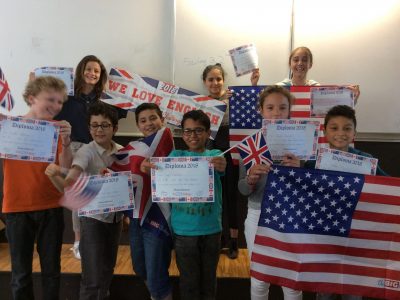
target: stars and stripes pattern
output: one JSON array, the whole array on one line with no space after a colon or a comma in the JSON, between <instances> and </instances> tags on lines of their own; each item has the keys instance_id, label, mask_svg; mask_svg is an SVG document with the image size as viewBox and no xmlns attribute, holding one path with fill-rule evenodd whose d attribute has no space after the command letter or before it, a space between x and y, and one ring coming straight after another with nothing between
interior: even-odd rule
<instances>
[{"instance_id":1,"label":"stars and stripes pattern","mask_svg":"<svg viewBox=\"0 0 400 300\"><path fill-rule=\"evenodd\" d=\"M261 131L259 131L254 134L246 138L240 143L236 147L242 159L244 165L247 171L255 164L272 164L272 159L263 135Z\"/></svg>"},{"instance_id":2,"label":"stars and stripes pattern","mask_svg":"<svg viewBox=\"0 0 400 300\"><path fill-rule=\"evenodd\" d=\"M278 166L274 166L268 177L261 209L261 213L251 261L251 276L264 281L300 290L357 295L389 299L400 299L400 179L322 170L311 170Z\"/></svg>"},{"instance_id":3,"label":"stars and stripes pattern","mask_svg":"<svg viewBox=\"0 0 400 300\"><path fill-rule=\"evenodd\" d=\"M3 72L0 67L0 106L7 110L7 111L11 111L14 106L14 100L11 94L11 92L7 81Z\"/></svg>"},{"instance_id":4,"label":"stars and stripes pattern","mask_svg":"<svg viewBox=\"0 0 400 300\"><path fill-rule=\"evenodd\" d=\"M131 171L133 183L135 199L135 209L126 213L133 218L140 218L142 226L147 226L158 235L170 237L169 226L170 211L169 206L164 206L157 203L152 203L151 198L151 179L149 174L144 173L140 170L140 166L144 159L152 157L161 157L168 156L173 149L174 145L172 134L169 128L164 127L157 132L150 136L146 137L141 140L131 142L115 154L116 160L109 168L114 171Z\"/></svg>"},{"instance_id":5,"label":"stars and stripes pattern","mask_svg":"<svg viewBox=\"0 0 400 300\"><path fill-rule=\"evenodd\" d=\"M246 137L253 134L262 127L262 118L258 110L258 105L259 95L266 86L232 86L228 88L234 92L229 102L230 108L230 113L229 117L230 123L230 145L231 147L235 145ZM295 98L295 102L292 106L290 115L291 119L307 119L321 122L318 142L320 146L326 146L326 141L323 135L323 118L311 118L310 109L311 95L310 90L311 86L294 86L290 87L287 87ZM239 159L235 149L233 149L232 153L235 159Z\"/></svg>"}]
</instances>

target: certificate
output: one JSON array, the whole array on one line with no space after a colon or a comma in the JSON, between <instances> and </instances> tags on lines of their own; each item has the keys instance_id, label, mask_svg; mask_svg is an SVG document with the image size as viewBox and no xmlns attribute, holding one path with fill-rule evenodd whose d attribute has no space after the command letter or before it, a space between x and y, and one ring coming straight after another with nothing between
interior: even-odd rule
<instances>
[{"instance_id":1,"label":"certificate","mask_svg":"<svg viewBox=\"0 0 400 300\"><path fill-rule=\"evenodd\" d=\"M344 87L311 87L310 90L310 97L311 101L310 105L311 109L311 117L324 117L329 110L331 108L338 105L346 105L354 108L354 102L353 95L352 91L348 88Z\"/></svg>"},{"instance_id":2,"label":"certificate","mask_svg":"<svg viewBox=\"0 0 400 300\"><path fill-rule=\"evenodd\" d=\"M342 171L352 173L362 174L369 175L376 175L376 171L378 163L378 160L374 158L358 155L347 152L326 148L320 148L319 151L316 163L316 169L321 169L337 171Z\"/></svg>"},{"instance_id":3,"label":"certificate","mask_svg":"<svg viewBox=\"0 0 400 300\"><path fill-rule=\"evenodd\" d=\"M235 71L237 77L250 73L256 68L258 68L258 56L256 51L256 47L252 44L242 46L229 50L229 53L231 57Z\"/></svg>"},{"instance_id":4,"label":"certificate","mask_svg":"<svg viewBox=\"0 0 400 300\"><path fill-rule=\"evenodd\" d=\"M296 155L299 159L306 160L315 160L316 156L320 123L317 121L295 120L271 120L263 119L263 133L269 150L273 160L282 160L285 154L290 153Z\"/></svg>"},{"instance_id":5,"label":"certificate","mask_svg":"<svg viewBox=\"0 0 400 300\"><path fill-rule=\"evenodd\" d=\"M36 77L45 76L53 76L60 79L66 84L67 88L67 93L70 97L74 95L74 77L73 68L59 67L42 67L40 68L36 68L34 71Z\"/></svg>"},{"instance_id":6,"label":"certificate","mask_svg":"<svg viewBox=\"0 0 400 300\"><path fill-rule=\"evenodd\" d=\"M74 195L75 201L76 199L89 200L87 205L78 210L78 216L86 216L134 209L134 199L132 183L131 172L116 172L114 173L109 173L105 175L99 175L87 176L82 180L83 182L77 187L81 189Z\"/></svg>"},{"instance_id":7,"label":"certificate","mask_svg":"<svg viewBox=\"0 0 400 300\"><path fill-rule=\"evenodd\" d=\"M57 148L59 133L59 126L54 122L50 122L42 120L27 119L25 118L0 115L0 158L41 162L54 162L56 157Z\"/></svg>"},{"instance_id":8,"label":"certificate","mask_svg":"<svg viewBox=\"0 0 400 300\"><path fill-rule=\"evenodd\" d=\"M151 176L152 202L214 202L214 168L210 161L212 157L166 157L162 158L154 157L149 160L158 167L155 169L151 169Z\"/></svg>"}]
</instances>

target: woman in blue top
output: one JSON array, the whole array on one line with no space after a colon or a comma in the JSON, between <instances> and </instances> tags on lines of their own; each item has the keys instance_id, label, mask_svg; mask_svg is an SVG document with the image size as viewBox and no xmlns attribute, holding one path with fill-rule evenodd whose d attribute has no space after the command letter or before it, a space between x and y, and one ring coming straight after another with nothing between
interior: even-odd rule
<instances>
[{"instance_id":1,"label":"woman in blue top","mask_svg":"<svg viewBox=\"0 0 400 300\"><path fill-rule=\"evenodd\" d=\"M74 89L74 96L69 96L60 113L53 119L58 120L66 120L71 124L72 128L71 137L73 155L83 145L93 141L87 125L88 115L88 108L94 104L98 103L107 81L107 71L100 59L93 55L87 55L79 62L75 70ZM71 249L77 259L81 259L79 250L80 232L79 220L76 212L72 211L72 217L73 229L75 237L74 245ZM118 119L125 118L127 114L126 110L117 108L118 114Z\"/></svg>"}]
</instances>

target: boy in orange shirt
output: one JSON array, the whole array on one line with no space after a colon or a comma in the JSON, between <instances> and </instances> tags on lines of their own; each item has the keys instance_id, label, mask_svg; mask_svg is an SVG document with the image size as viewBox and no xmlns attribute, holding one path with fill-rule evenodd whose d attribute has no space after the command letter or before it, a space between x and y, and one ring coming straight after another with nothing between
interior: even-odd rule
<instances>
[{"instance_id":1,"label":"boy in orange shirt","mask_svg":"<svg viewBox=\"0 0 400 300\"><path fill-rule=\"evenodd\" d=\"M23 299L34 299L32 280L31 276L32 270L32 261L35 239L37 244L37 251L39 255L41 267L43 299L58 299L60 282L60 257L64 225L63 210L59 204L61 195L53 185L45 174L45 170L49 163L4 159L3 163L4 179L3 189L4 193L2 211L6 218L6 234L8 239L11 257L12 273L11 287L14 300ZM24 94L24 99L30 108L24 118L37 119L51 121L60 111L67 98L66 86L61 80L48 76L37 78L27 84ZM70 142L71 125L65 121L59 121L60 129L60 137L57 152L57 162L64 167L69 167L72 161L72 155L70 147Z\"/></svg>"}]
</instances>

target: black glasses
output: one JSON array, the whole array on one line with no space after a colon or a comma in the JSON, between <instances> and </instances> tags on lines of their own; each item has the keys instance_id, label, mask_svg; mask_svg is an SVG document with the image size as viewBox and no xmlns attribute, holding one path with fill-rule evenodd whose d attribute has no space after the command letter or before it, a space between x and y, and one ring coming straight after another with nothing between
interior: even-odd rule
<instances>
[{"instance_id":1,"label":"black glasses","mask_svg":"<svg viewBox=\"0 0 400 300\"><path fill-rule=\"evenodd\" d=\"M89 127L91 130L98 130L96 129L101 128L103 130L105 130L113 126L111 125L113 124L108 123L104 123L102 124L90 124Z\"/></svg>"},{"instance_id":2,"label":"black glasses","mask_svg":"<svg viewBox=\"0 0 400 300\"><path fill-rule=\"evenodd\" d=\"M183 131L183 135L187 136L191 136L193 134L191 133L196 133L194 134L199 135L203 133L204 131L205 133L205 128L203 128L197 127L199 128L189 129L184 129Z\"/></svg>"}]
</instances>

